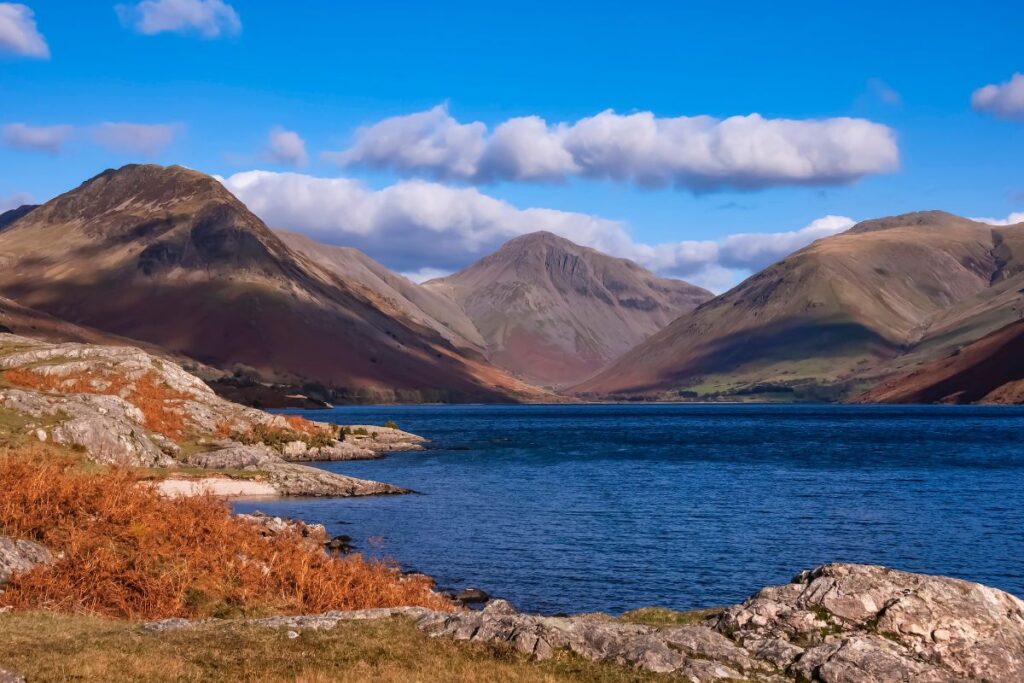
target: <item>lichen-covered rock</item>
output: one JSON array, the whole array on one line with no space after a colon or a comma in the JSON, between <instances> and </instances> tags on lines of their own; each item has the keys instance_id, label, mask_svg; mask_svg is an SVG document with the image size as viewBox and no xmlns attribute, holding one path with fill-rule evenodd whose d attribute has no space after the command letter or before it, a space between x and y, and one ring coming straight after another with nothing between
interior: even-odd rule
<instances>
[{"instance_id":1,"label":"lichen-covered rock","mask_svg":"<svg viewBox=\"0 0 1024 683\"><path fill-rule=\"evenodd\" d=\"M281 462L281 458L274 449L264 445L248 445L237 443L232 444L214 450L198 453L189 457L188 462L192 465L209 469L234 469L257 468L270 463Z\"/></svg>"},{"instance_id":2,"label":"lichen-covered rock","mask_svg":"<svg viewBox=\"0 0 1024 683\"><path fill-rule=\"evenodd\" d=\"M282 457L289 462L325 462L375 459L383 457L383 451L366 448L353 442L347 441L336 441L333 445L327 446L310 448L306 443L299 441L289 443L283 448Z\"/></svg>"},{"instance_id":3,"label":"lichen-covered rock","mask_svg":"<svg viewBox=\"0 0 1024 683\"><path fill-rule=\"evenodd\" d=\"M664 628L602 620L588 617L544 617L518 613L503 600L495 600L480 612L431 613L418 620L418 627L433 636L449 636L459 640L506 643L518 651L543 659L551 658L557 650L568 650L587 659L611 661L657 672L676 672L700 681L737 680L754 675L771 676L775 667L765 667L724 636L705 626L693 625Z\"/></svg>"},{"instance_id":4,"label":"lichen-covered rock","mask_svg":"<svg viewBox=\"0 0 1024 683\"><path fill-rule=\"evenodd\" d=\"M26 572L41 564L49 564L53 562L54 558L51 552L44 546L27 540L18 540L4 536L0 536L0 592L14 574Z\"/></svg>"},{"instance_id":5,"label":"lichen-covered rock","mask_svg":"<svg viewBox=\"0 0 1024 683\"><path fill-rule=\"evenodd\" d=\"M861 680L961 680L1024 681L1024 602L1008 593L967 581L898 571L876 566L849 564L829 564L799 575L793 584L765 588L742 604L724 611L714 626L748 649L761 648L776 640L775 658L811 680L830 682ZM880 671L879 678L851 678L857 671Z\"/></svg>"},{"instance_id":6,"label":"lichen-covered rock","mask_svg":"<svg viewBox=\"0 0 1024 683\"><path fill-rule=\"evenodd\" d=\"M97 463L139 467L175 467L181 462L209 469L258 471L281 495L345 496L408 492L398 487L352 478L284 462L375 458L383 450L418 446L423 439L399 430L371 427L378 435L364 445L329 439L337 427L264 412L236 404L217 396L207 385L174 363L133 347L48 342L0 333L0 374L16 388L0 389L0 406L29 418L32 425L26 427L36 439L79 448ZM281 445L280 434L299 437ZM281 451L260 442L274 443Z\"/></svg>"},{"instance_id":7,"label":"lichen-covered rock","mask_svg":"<svg viewBox=\"0 0 1024 683\"><path fill-rule=\"evenodd\" d=\"M368 425L352 425L347 427L352 434L347 438L346 443L379 453L423 450L426 439L422 437L396 428Z\"/></svg>"},{"instance_id":8,"label":"lichen-covered rock","mask_svg":"<svg viewBox=\"0 0 1024 683\"><path fill-rule=\"evenodd\" d=\"M356 496L410 493L410 490L382 483L354 478L292 463L279 462L260 465L259 469L267 474L268 480L282 495L309 496L319 497L326 496Z\"/></svg>"}]
</instances>

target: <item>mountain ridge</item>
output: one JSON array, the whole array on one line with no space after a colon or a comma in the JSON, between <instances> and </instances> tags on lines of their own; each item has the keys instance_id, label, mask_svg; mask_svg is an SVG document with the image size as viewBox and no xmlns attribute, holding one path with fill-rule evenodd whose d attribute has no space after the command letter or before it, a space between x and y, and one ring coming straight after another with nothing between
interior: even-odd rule
<instances>
[{"instance_id":1,"label":"mountain ridge","mask_svg":"<svg viewBox=\"0 0 1024 683\"><path fill-rule=\"evenodd\" d=\"M316 382L357 393L369 391L384 398L404 395L435 399L510 400L539 394L532 388L473 357L464 356L458 348L421 322L393 316L362 288L290 248L214 178L180 167L130 165L100 174L15 221L0 236L0 292L19 303L68 321L144 341L223 369L255 373L271 381L289 383Z\"/></svg>"},{"instance_id":2,"label":"mountain ridge","mask_svg":"<svg viewBox=\"0 0 1024 683\"><path fill-rule=\"evenodd\" d=\"M935 320L976 298L984 300L993 293L992 282L999 272L1020 269L1015 253L1024 253L1015 234L1003 235L1000 228L934 210L861 222L846 232L819 240L755 274L736 287L687 314L628 353L596 377L573 388L583 395L682 393L689 396L719 396L765 386L785 391L806 390L816 397L839 398L858 382L868 382L901 371L911 349L926 340ZM992 329L993 324L979 325L972 338Z\"/></svg>"}]
</instances>

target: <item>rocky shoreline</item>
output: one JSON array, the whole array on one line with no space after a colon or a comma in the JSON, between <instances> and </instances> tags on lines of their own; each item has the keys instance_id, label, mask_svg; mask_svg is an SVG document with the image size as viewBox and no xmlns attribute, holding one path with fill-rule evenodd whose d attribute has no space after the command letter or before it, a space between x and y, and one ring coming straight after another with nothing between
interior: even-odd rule
<instances>
[{"instance_id":1,"label":"rocky shoreline","mask_svg":"<svg viewBox=\"0 0 1024 683\"><path fill-rule=\"evenodd\" d=\"M344 476L300 464L309 462L358 460L382 457L388 452L421 450L426 439L395 428L360 425L346 427L271 414L221 399L206 384L171 361L136 348L72 343L51 343L10 334L0 334L0 409L27 439L77 450L95 463L164 470L170 475L189 469L209 470L212 478L257 479L266 484L258 490L288 496L351 496L410 493L406 488Z\"/></svg>"},{"instance_id":2,"label":"rocky shoreline","mask_svg":"<svg viewBox=\"0 0 1024 683\"><path fill-rule=\"evenodd\" d=\"M544 661L564 650L589 660L605 661L653 672L674 673L694 683L733 681L846 683L987 681L1008 683L1024 680L1024 601L997 589L957 579L909 573L870 565L828 564L800 574L789 584L763 588L741 604L725 608L693 624L659 626L625 623L605 615L554 617L522 614L505 601L493 601L481 611L440 612L419 608L394 608L245 620L244 623L287 631L290 637L298 637L301 631L331 629L346 621L400 617L414 619L418 628L429 635L503 646ZM147 633L231 623L172 619L141 626Z\"/></svg>"}]
</instances>

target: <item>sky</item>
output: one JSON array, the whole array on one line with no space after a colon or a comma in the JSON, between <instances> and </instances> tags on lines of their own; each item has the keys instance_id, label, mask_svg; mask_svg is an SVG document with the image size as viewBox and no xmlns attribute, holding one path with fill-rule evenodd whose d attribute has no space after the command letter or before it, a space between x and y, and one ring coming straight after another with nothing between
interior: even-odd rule
<instances>
[{"instance_id":1,"label":"sky","mask_svg":"<svg viewBox=\"0 0 1024 683\"><path fill-rule=\"evenodd\" d=\"M719 291L786 253L865 219L930 208L1013 223L1024 219L1024 2L883 2L603 2L350 2L346 0L148 0L140 2L28 0L0 5L0 209L47 200L108 168L135 162L179 164L215 175L271 226L299 230L324 241L359 247L387 265L418 279L457 270L517 234L544 229Z\"/></svg>"}]
</instances>

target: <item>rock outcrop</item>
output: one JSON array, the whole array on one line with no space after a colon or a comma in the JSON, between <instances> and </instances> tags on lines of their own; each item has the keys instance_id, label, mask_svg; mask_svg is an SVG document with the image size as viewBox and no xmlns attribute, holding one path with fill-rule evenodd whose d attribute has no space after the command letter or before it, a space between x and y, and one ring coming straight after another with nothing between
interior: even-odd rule
<instances>
[{"instance_id":1,"label":"rock outcrop","mask_svg":"<svg viewBox=\"0 0 1024 683\"><path fill-rule=\"evenodd\" d=\"M250 624L293 630L333 628L343 621L400 616L414 618L419 629L433 636L501 645L546 660L562 649L591 660L609 661L650 671L673 673L696 683L743 680L764 682L871 683L894 681L925 683L977 681L1016 683L1024 679L1024 602L1004 592L968 581L896 571L878 566L832 563L798 575L791 584L765 588L743 602L695 624L661 627L627 623L599 615L549 617L518 613L507 601L494 600L483 611L438 612L416 608L356 611L248 620ZM172 620L146 626L146 630L161 631L192 626L195 622Z\"/></svg>"},{"instance_id":2,"label":"rock outcrop","mask_svg":"<svg viewBox=\"0 0 1024 683\"><path fill-rule=\"evenodd\" d=\"M54 559L53 555L45 546L26 540L19 540L4 536L0 536L0 593L13 574L25 572L40 564L50 564Z\"/></svg>"},{"instance_id":3,"label":"rock outcrop","mask_svg":"<svg viewBox=\"0 0 1024 683\"><path fill-rule=\"evenodd\" d=\"M97 463L135 467L172 468L185 464L214 470L241 469L260 474L282 495L345 496L408 492L386 484L361 480L295 464L288 461L343 460L372 457L389 450L421 448L422 437L383 427L360 428L367 436L341 441L337 426L268 413L236 404L217 396L206 384L171 361L130 346L106 346L78 343L52 343L9 334L0 334L0 408L19 417L29 438L76 448Z\"/></svg>"}]
</instances>

